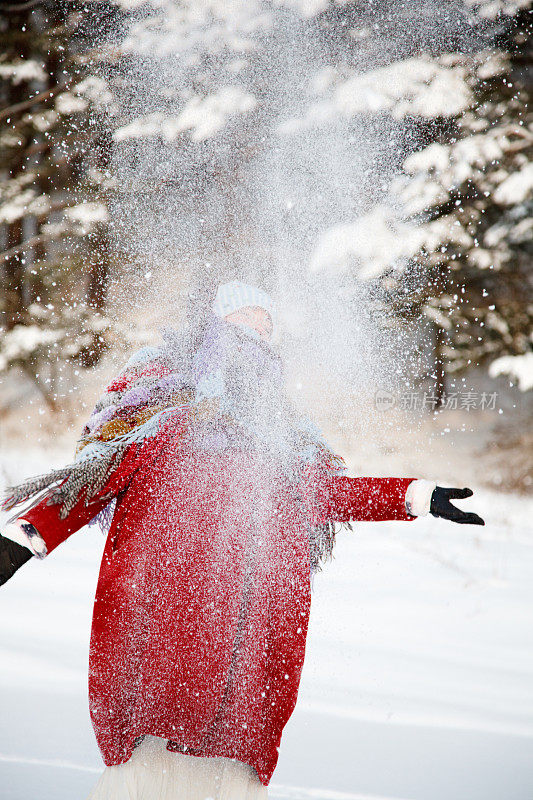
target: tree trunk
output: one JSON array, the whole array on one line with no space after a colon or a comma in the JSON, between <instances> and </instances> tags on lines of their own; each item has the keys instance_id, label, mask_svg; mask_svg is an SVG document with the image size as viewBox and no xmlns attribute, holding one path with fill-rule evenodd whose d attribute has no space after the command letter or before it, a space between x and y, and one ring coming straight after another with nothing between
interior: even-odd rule
<instances>
[{"instance_id":1,"label":"tree trunk","mask_svg":"<svg viewBox=\"0 0 533 800\"><path fill-rule=\"evenodd\" d=\"M444 368L444 362L443 349L445 338L444 330L439 326L435 326L434 352L435 370L435 386L436 408L442 407L445 398L446 390L446 376Z\"/></svg>"},{"instance_id":2,"label":"tree trunk","mask_svg":"<svg viewBox=\"0 0 533 800\"><path fill-rule=\"evenodd\" d=\"M14 326L22 321L24 309L23 290L24 267L21 259L23 254L17 253L6 260L4 264L5 286L4 324L7 331L13 330ZM22 220L18 219L9 225L7 229L7 249L21 244L23 235Z\"/></svg>"},{"instance_id":3,"label":"tree trunk","mask_svg":"<svg viewBox=\"0 0 533 800\"><path fill-rule=\"evenodd\" d=\"M86 295L87 306L97 312L103 312L105 306L110 273L111 247L108 228L101 224L93 240L92 249L90 255L90 269ZM96 157L96 165L99 170L106 172L109 166L112 146L112 138L109 131L103 130L95 137L94 146ZM96 331L92 336L90 344L80 352L80 362L85 368L93 367L99 360L105 347L105 343L100 333Z\"/></svg>"},{"instance_id":4,"label":"tree trunk","mask_svg":"<svg viewBox=\"0 0 533 800\"><path fill-rule=\"evenodd\" d=\"M24 278L23 251L13 255L6 259L3 265L6 285L5 291L4 322L5 327L9 331L23 319L24 305L24 297L23 286ZM21 217L6 225L6 251L23 243L23 221ZM8 106L14 105L27 99L29 88L27 81L21 81L17 84L8 82L6 94ZM16 163L9 166L9 175L13 180L20 176L26 155L26 148L24 145L20 150ZM28 47L25 41L20 49L22 57L28 57Z\"/></svg>"}]
</instances>

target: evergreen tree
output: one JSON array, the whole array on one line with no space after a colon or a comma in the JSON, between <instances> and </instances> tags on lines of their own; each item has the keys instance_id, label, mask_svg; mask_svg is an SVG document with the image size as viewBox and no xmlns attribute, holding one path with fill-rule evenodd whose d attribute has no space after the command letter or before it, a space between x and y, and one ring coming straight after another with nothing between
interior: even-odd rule
<instances>
[{"instance_id":1,"label":"evergreen tree","mask_svg":"<svg viewBox=\"0 0 533 800\"><path fill-rule=\"evenodd\" d=\"M111 257L109 245L107 201L109 138L105 121L112 100L104 82L90 72L94 36L88 25L86 4L68 2L16 3L0 6L0 28L3 44L0 66L0 278L3 289L0 310L0 371L19 367L39 388L52 406L57 395L69 388L60 384L65 364L89 366L95 363L102 349L108 324L103 313ZM104 19L104 4L100 4L100 19Z\"/></svg>"},{"instance_id":2,"label":"evergreen tree","mask_svg":"<svg viewBox=\"0 0 533 800\"><path fill-rule=\"evenodd\" d=\"M407 158L404 169L410 178L402 183L401 197L413 220L423 223L417 232L419 248L413 267L405 273L405 286L417 289L407 293L413 308L420 308L435 325L437 388L443 393L445 372L459 372L472 365L487 364L504 357L511 373L513 363L505 357L517 356L525 366L533 345L533 118L531 105L533 67L531 3L499 4L496 22L499 30L493 47L465 56L459 53L447 56L442 60L463 74L473 98L469 110L457 117L448 137L433 143Z\"/></svg>"}]
</instances>

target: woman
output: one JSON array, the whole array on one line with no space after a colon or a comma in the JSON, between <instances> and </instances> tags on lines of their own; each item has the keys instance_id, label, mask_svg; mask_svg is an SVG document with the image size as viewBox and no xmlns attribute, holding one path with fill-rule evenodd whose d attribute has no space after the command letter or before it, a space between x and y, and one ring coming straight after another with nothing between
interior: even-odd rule
<instances>
[{"instance_id":1,"label":"woman","mask_svg":"<svg viewBox=\"0 0 533 800\"><path fill-rule=\"evenodd\" d=\"M335 524L359 520L409 520L428 512L461 523L484 524L479 516L462 512L448 501L472 495L469 489L443 489L428 481L405 478L347 478L340 458L331 452L315 425L295 414L283 392L281 361L270 346L274 315L270 297L254 287L236 281L219 287L210 320L188 358L183 340L168 332L163 347L146 348L131 359L97 405L81 437L74 464L14 488L5 504L7 508L32 500L0 538L0 582L4 582L33 555L43 557L97 515L110 521L95 600L90 650L89 699L95 733L107 767L90 798L115 800L227 798L237 800L263 797L276 764L282 731L294 708L303 661L309 612L311 575L332 552Z\"/></svg>"}]
</instances>

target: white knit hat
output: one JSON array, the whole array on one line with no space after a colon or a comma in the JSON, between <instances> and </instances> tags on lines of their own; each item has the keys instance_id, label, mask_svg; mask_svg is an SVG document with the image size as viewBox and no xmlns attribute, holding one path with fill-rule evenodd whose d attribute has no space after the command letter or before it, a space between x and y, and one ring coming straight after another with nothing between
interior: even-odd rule
<instances>
[{"instance_id":1,"label":"white knit hat","mask_svg":"<svg viewBox=\"0 0 533 800\"><path fill-rule=\"evenodd\" d=\"M268 312L274 322L274 306L271 297L265 292L258 288L239 281L234 281L229 283L219 285L213 306L213 310L216 315L223 317L242 308L250 306L258 306Z\"/></svg>"}]
</instances>

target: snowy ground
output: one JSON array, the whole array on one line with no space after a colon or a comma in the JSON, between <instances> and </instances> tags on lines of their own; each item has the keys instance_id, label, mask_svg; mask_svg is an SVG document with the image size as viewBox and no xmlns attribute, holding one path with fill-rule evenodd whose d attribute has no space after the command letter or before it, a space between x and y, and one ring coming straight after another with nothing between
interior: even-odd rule
<instances>
[{"instance_id":1,"label":"snowy ground","mask_svg":"<svg viewBox=\"0 0 533 800\"><path fill-rule=\"evenodd\" d=\"M341 533L334 562L316 579L308 651L297 709L286 729L270 793L273 798L328 800L379 800L531 800L533 796L533 502L484 490L477 494L476 508L488 518L485 529L454 526L431 518L410 523L359 524L353 534ZM93 527L73 536L47 560L28 564L1 590L0 637L0 797L4 800L83 800L102 768L89 720L86 693L87 657L92 602L103 538ZM10 478L41 469L38 458L12 455L4 462Z\"/></svg>"}]
</instances>

